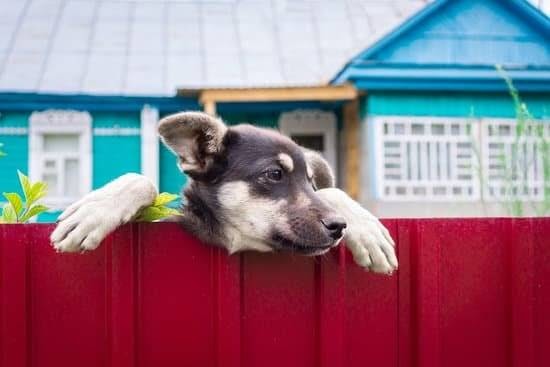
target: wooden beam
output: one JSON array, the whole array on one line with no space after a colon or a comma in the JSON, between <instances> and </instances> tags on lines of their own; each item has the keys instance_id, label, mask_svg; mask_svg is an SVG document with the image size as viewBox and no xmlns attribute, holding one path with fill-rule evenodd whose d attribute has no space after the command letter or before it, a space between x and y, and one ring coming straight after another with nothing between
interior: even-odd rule
<instances>
[{"instance_id":1,"label":"wooden beam","mask_svg":"<svg viewBox=\"0 0 550 367\"><path fill-rule=\"evenodd\" d=\"M273 102L296 101L343 101L352 100L357 97L357 90L351 85L340 85L338 86L293 87L283 88L258 88L236 89L207 89L200 92L199 100L201 104L205 105L211 101L218 102ZM185 93L185 90L180 90L179 94Z\"/></svg>"},{"instance_id":2,"label":"wooden beam","mask_svg":"<svg viewBox=\"0 0 550 367\"><path fill-rule=\"evenodd\" d=\"M204 112L212 116L215 116L216 114L216 102L213 100L209 100L203 103Z\"/></svg>"},{"instance_id":3,"label":"wooden beam","mask_svg":"<svg viewBox=\"0 0 550 367\"><path fill-rule=\"evenodd\" d=\"M360 178L361 158L360 142L361 136L360 127L359 104L358 100L356 99L346 103L343 107L344 130L345 150L345 163L344 167L345 171L345 190L354 199L359 199L361 182Z\"/></svg>"}]
</instances>

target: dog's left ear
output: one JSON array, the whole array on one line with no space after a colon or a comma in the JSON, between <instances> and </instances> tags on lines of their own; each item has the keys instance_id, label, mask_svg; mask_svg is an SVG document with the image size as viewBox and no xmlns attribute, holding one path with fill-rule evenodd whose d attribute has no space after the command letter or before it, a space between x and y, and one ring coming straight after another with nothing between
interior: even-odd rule
<instances>
[{"instance_id":1,"label":"dog's left ear","mask_svg":"<svg viewBox=\"0 0 550 367\"><path fill-rule=\"evenodd\" d=\"M335 186L335 180L333 172L330 166L326 160L318 153L312 150L307 149L302 147L303 152L305 156L308 171L308 174L311 174L314 187L316 190Z\"/></svg>"},{"instance_id":2,"label":"dog's left ear","mask_svg":"<svg viewBox=\"0 0 550 367\"><path fill-rule=\"evenodd\" d=\"M223 139L227 129L224 123L219 119L201 112L182 112L162 118L158 126L158 131L165 145L173 151L179 158L179 166L182 171L192 176L199 176L207 172L212 164L216 155L223 149Z\"/></svg>"}]
</instances>

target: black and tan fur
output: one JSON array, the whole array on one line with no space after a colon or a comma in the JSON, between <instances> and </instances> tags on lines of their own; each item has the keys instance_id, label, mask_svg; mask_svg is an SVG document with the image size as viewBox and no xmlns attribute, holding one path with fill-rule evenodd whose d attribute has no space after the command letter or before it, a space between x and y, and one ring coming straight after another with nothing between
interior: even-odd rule
<instances>
[{"instance_id":1,"label":"black and tan fur","mask_svg":"<svg viewBox=\"0 0 550 367\"><path fill-rule=\"evenodd\" d=\"M163 142L177 155L179 168L189 176L190 182L183 192L185 200L181 209L182 215L172 219L179 221L185 229L206 242L224 247L231 253L244 250L269 251L290 251L307 255L322 254L338 244L344 236L358 264L373 270L388 273L397 267L392 241L386 229L369 213L352 200L342 191L335 188L331 168L319 154L300 147L291 140L274 130L260 128L249 125L226 126L221 120L199 112L186 112L167 117L159 122L159 133ZM134 174L123 176L102 188L93 192L67 209L60 218L60 223L52 235L52 243L59 251L80 251L96 248L104 237L122 223L128 222L144 207L151 203L157 191L145 177ZM107 215L97 216L96 211L104 211Z\"/></svg>"}]
</instances>

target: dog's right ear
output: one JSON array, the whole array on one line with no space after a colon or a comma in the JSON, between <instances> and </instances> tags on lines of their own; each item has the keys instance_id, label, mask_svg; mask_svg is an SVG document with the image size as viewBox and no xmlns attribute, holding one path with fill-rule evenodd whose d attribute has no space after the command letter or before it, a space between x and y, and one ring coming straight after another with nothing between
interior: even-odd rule
<instances>
[{"instance_id":1,"label":"dog's right ear","mask_svg":"<svg viewBox=\"0 0 550 367\"><path fill-rule=\"evenodd\" d=\"M333 172L328 162L323 158L321 154L315 151L302 147L301 148L304 154L308 171L309 176L311 173L311 177L315 190L326 188L335 187L335 180Z\"/></svg>"},{"instance_id":2,"label":"dog's right ear","mask_svg":"<svg viewBox=\"0 0 550 367\"><path fill-rule=\"evenodd\" d=\"M227 129L224 123L219 119L201 112L183 112L165 117L159 121L158 131L164 144L174 152L179 158L179 166L182 171L193 176L199 176L206 173L212 164L216 154L220 153L223 147L223 139Z\"/></svg>"}]
</instances>

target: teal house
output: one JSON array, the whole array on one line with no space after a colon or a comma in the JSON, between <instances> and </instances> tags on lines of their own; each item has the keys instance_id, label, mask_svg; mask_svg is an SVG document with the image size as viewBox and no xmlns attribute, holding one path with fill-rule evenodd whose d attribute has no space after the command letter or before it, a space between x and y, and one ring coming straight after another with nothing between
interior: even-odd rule
<instances>
[{"instance_id":1,"label":"teal house","mask_svg":"<svg viewBox=\"0 0 550 367\"><path fill-rule=\"evenodd\" d=\"M172 154L158 142L155 127L160 116L183 110L201 110L221 116L228 124L247 122L279 129L300 143L322 152L336 170L339 184L379 216L470 216L506 214L502 202L510 199L509 185L522 187L513 196L529 202L545 201L544 159L538 135L530 131L521 140L521 157L513 148L516 128L515 109L503 76L511 78L533 118L533 123L542 126L543 136L550 138L550 88L550 20L544 12L524 0L285 1L272 2L103 0L32 0L0 3L0 141L8 156L0 158L0 190L17 191L17 169L48 183L50 190L45 203L53 209L39 218L43 221L53 220L70 202L124 173L139 172L157 182L161 191L178 192L187 179L178 171ZM503 152L530 163L521 173L505 180L506 161L502 159Z\"/></svg>"},{"instance_id":2,"label":"teal house","mask_svg":"<svg viewBox=\"0 0 550 367\"><path fill-rule=\"evenodd\" d=\"M465 216L504 215L502 202L519 201L535 204L550 199L550 179L544 176L550 167L542 153L543 140L550 139L550 19L526 1L470 0L440 0L430 4L352 58L333 80L332 84L351 83L365 94L360 100L362 173L361 180L361 197L375 212L390 216ZM532 116L532 126L516 141L516 110L504 80L505 76L511 79ZM535 126L539 126L542 138L537 137ZM498 73L497 66L505 70Z\"/></svg>"}]
</instances>

